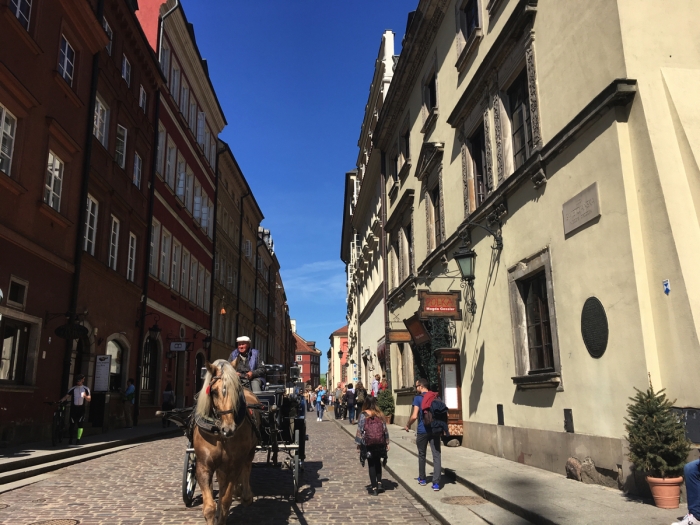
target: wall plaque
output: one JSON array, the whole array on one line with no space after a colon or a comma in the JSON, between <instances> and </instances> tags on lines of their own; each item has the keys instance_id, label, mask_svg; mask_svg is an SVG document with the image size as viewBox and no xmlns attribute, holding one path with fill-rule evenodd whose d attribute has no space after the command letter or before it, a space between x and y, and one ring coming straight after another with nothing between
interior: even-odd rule
<instances>
[{"instance_id":1,"label":"wall plaque","mask_svg":"<svg viewBox=\"0 0 700 525\"><path fill-rule=\"evenodd\" d=\"M590 355L595 358L600 358L604 353L606 349L608 340L609 332L607 317L603 306L599 300L595 297L590 297L585 302L582 310L581 319L581 331L584 343Z\"/></svg>"},{"instance_id":2,"label":"wall plaque","mask_svg":"<svg viewBox=\"0 0 700 525\"><path fill-rule=\"evenodd\" d=\"M563 214L564 232L566 236L569 233L592 220L601 215L597 185L597 181L579 193L563 205Z\"/></svg>"},{"instance_id":3,"label":"wall plaque","mask_svg":"<svg viewBox=\"0 0 700 525\"><path fill-rule=\"evenodd\" d=\"M455 320L462 320L462 313L460 307L460 292L429 292L425 290L419 290L418 297L420 302L419 313L419 318L424 320L433 317L438 317L449 318Z\"/></svg>"}]
</instances>

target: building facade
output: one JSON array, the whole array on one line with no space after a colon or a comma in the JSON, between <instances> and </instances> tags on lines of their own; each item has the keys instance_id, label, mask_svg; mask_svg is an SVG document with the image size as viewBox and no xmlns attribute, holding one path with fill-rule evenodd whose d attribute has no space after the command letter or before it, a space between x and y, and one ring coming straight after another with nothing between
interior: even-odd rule
<instances>
[{"instance_id":1,"label":"building facade","mask_svg":"<svg viewBox=\"0 0 700 525\"><path fill-rule=\"evenodd\" d=\"M295 366L300 367L300 380L308 387L315 388L319 386L320 382L320 369L321 351L315 347L315 341L307 341L294 330L293 335L295 339Z\"/></svg>"},{"instance_id":2,"label":"building facade","mask_svg":"<svg viewBox=\"0 0 700 525\"><path fill-rule=\"evenodd\" d=\"M330 340L330 348L327 353L328 361L328 370L327 375L329 388L335 388L339 382L343 386L348 383L348 367L349 363L348 354L348 327L345 325L332 333L329 338Z\"/></svg>"},{"instance_id":3,"label":"building facade","mask_svg":"<svg viewBox=\"0 0 700 525\"><path fill-rule=\"evenodd\" d=\"M521 0L421 0L409 20L400 56L373 135L374 146L388 157L405 142L407 168L385 166L387 259L388 351L399 425L408 419L411 393L406 391L416 376L426 375L458 418L465 446L563 474L568 456L589 456L614 485L630 487L631 474L624 452L624 415L633 388L665 388L678 407L700 407L698 396L677 380L678 366L691 361L698 344L696 279L689 270L699 230L694 184L698 155L690 145L698 116L686 89L700 82L700 58L689 23L700 16L688 1L668 10L650 2L603 1L578 5ZM459 299L457 310L440 316L426 304L446 292ZM663 37L652 45L640 32L645 20L660 28ZM454 253L474 260L474 274L463 280ZM437 367L443 348L454 349L455 361Z\"/></svg>"}]
</instances>

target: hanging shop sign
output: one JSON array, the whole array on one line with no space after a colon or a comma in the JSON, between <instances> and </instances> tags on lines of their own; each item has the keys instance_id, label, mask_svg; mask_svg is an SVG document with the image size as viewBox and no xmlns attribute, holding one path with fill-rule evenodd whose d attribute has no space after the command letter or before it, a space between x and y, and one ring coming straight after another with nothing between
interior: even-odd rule
<instances>
[{"instance_id":1,"label":"hanging shop sign","mask_svg":"<svg viewBox=\"0 0 700 525\"><path fill-rule=\"evenodd\" d=\"M404 324L411 335L414 343L418 345L424 344L430 341L430 336L425 327L419 318L417 313L409 318L404 320Z\"/></svg>"},{"instance_id":2,"label":"hanging shop sign","mask_svg":"<svg viewBox=\"0 0 700 525\"><path fill-rule=\"evenodd\" d=\"M386 344L384 340L384 338L382 338L378 344L377 349L377 357L380 362L385 362L386 360Z\"/></svg>"},{"instance_id":3,"label":"hanging shop sign","mask_svg":"<svg viewBox=\"0 0 700 525\"><path fill-rule=\"evenodd\" d=\"M388 330L388 343L407 343L411 341L411 334L406 330Z\"/></svg>"},{"instance_id":4,"label":"hanging shop sign","mask_svg":"<svg viewBox=\"0 0 700 525\"><path fill-rule=\"evenodd\" d=\"M107 392L109 389L109 383L111 367L111 355L100 355L96 357L95 368L94 383L93 392Z\"/></svg>"},{"instance_id":5,"label":"hanging shop sign","mask_svg":"<svg viewBox=\"0 0 700 525\"><path fill-rule=\"evenodd\" d=\"M184 341L174 341L170 343L170 351L173 352L177 352L186 351L188 348L189 343Z\"/></svg>"},{"instance_id":6,"label":"hanging shop sign","mask_svg":"<svg viewBox=\"0 0 700 525\"><path fill-rule=\"evenodd\" d=\"M63 339L73 339L71 340L79 339L88 335L88 330L85 326L77 324L67 324L62 325L58 326L54 331L55 335Z\"/></svg>"},{"instance_id":7,"label":"hanging shop sign","mask_svg":"<svg viewBox=\"0 0 700 525\"><path fill-rule=\"evenodd\" d=\"M419 290L418 295L420 303L419 314L419 318L423 320L435 317L449 318L455 320L462 320L462 313L460 307L460 292L430 292L423 290Z\"/></svg>"}]
</instances>

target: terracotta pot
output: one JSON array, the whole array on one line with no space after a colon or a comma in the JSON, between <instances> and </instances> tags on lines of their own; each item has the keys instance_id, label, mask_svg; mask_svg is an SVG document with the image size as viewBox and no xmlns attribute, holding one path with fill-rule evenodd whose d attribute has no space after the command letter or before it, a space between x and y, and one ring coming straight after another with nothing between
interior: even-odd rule
<instances>
[{"instance_id":1,"label":"terracotta pot","mask_svg":"<svg viewBox=\"0 0 700 525\"><path fill-rule=\"evenodd\" d=\"M667 478L658 478L647 476L646 479L652 493L656 507L667 509L674 509L679 507L680 495L680 487L683 482L683 477Z\"/></svg>"},{"instance_id":2,"label":"terracotta pot","mask_svg":"<svg viewBox=\"0 0 700 525\"><path fill-rule=\"evenodd\" d=\"M391 424L391 421L393 416L391 415L387 416L384 416L385 421L387 425Z\"/></svg>"}]
</instances>

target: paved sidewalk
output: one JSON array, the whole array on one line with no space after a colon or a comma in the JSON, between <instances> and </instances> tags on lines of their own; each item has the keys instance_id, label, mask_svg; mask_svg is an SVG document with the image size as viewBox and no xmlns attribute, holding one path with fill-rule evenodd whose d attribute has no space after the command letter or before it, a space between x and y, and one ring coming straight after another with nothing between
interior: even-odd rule
<instances>
[{"instance_id":1,"label":"paved sidewalk","mask_svg":"<svg viewBox=\"0 0 700 525\"><path fill-rule=\"evenodd\" d=\"M463 447L453 448L442 446L442 467L454 472L456 481L472 490L481 497L535 524L552 525L556 524L581 525L630 523L639 524L668 525L686 514L687 506L682 503L679 509L665 510L627 498L622 492L596 485L589 485L568 479L563 476ZM416 456L415 441L415 432L406 433L401 426L389 425L391 443ZM347 425L347 421L337 421L349 434L354 435L356 427ZM428 463L432 465L431 457L428 452Z\"/></svg>"},{"instance_id":2,"label":"paved sidewalk","mask_svg":"<svg viewBox=\"0 0 700 525\"><path fill-rule=\"evenodd\" d=\"M163 429L161 421L143 424L136 427L117 429L106 433L84 436L79 446L69 446L66 439L54 448L50 442L41 442L0 449L0 493L37 481L36 476L64 467L125 449L153 439L174 435L183 432L173 424L169 427Z\"/></svg>"}]
</instances>

